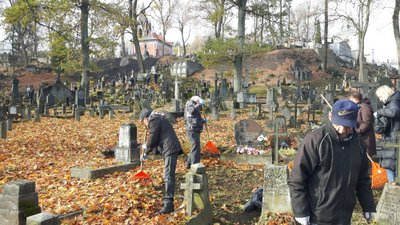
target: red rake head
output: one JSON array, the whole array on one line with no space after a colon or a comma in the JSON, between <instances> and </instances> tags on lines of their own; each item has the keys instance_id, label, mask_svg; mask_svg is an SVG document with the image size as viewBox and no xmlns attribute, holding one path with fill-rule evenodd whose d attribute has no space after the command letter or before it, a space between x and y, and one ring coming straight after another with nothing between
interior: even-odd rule
<instances>
[{"instance_id":1,"label":"red rake head","mask_svg":"<svg viewBox=\"0 0 400 225\"><path fill-rule=\"evenodd\" d=\"M204 151L209 152L211 154L216 154L214 155L220 154L220 152L216 146L210 141L209 141L205 144L204 149Z\"/></svg>"},{"instance_id":2,"label":"red rake head","mask_svg":"<svg viewBox=\"0 0 400 225\"><path fill-rule=\"evenodd\" d=\"M144 171L140 171L134 175L133 178L140 179L150 179L149 175Z\"/></svg>"}]
</instances>

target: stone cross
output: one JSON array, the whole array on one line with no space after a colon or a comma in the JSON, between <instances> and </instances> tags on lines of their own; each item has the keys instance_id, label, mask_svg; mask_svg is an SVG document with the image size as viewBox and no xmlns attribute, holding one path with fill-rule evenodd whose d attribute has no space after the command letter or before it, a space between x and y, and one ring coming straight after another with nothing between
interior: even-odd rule
<instances>
[{"instance_id":1,"label":"stone cross","mask_svg":"<svg viewBox=\"0 0 400 225\"><path fill-rule=\"evenodd\" d=\"M185 201L187 209L186 212L188 216L192 215L192 210L197 208L201 210L197 217L202 219L200 221L196 221L196 223L188 223L191 224L212 224L212 217L211 206L209 198L208 183L208 178L206 172L206 168L202 163L198 163L192 165L189 172L185 176L185 182L187 183L182 183L180 187L185 190Z\"/></svg>"},{"instance_id":2,"label":"stone cross","mask_svg":"<svg viewBox=\"0 0 400 225\"><path fill-rule=\"evenodd\" d=\"M275 136L275 143L272 156L272 164L274 164L276 166L280 165L279 164L279 135L287 135L290 133L288 132L280 132L279 133L277 124L275 121L274 126L274 132L266 132Z\"/></svg>"}]
</instances>

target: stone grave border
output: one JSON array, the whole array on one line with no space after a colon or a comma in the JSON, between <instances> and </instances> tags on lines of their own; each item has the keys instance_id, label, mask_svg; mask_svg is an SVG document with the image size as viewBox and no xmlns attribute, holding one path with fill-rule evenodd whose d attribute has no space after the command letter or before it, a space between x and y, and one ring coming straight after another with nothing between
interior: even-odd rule
<instances>
[{"instance_id":1,"label":"stone grave border","mask_svg":"<svg viewBox=\"0 0 400 225\"><path fill-rule=\"evenodd\" d=\"M106 175L111 174L117 172L126 172L139 166L141 162L135 161L134 162L125 164L99 168L95 169L76 167L71 168L70 173L71 171L71 177L73 177L83 179L94 179L102 177Z\"/></svg>"}]
</instances>

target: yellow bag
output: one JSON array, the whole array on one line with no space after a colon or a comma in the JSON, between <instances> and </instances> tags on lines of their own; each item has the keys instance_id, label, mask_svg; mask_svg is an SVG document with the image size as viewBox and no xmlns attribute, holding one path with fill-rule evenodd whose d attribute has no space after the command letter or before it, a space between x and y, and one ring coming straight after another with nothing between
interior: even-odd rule
<instances>
[{"instance_id":1,"label":"yellow bag","mask_svg":"<svg viewBox=\"0 0 400 225\"><path fill-rule=\"evenodd\" d=\"M382 189L384 186L388 181L387 173L386 169L382 168L378 163L374 162L368 154L367 155L367 156L371 163L371 188L374 189Z\"/></svg>"}]
</instances>

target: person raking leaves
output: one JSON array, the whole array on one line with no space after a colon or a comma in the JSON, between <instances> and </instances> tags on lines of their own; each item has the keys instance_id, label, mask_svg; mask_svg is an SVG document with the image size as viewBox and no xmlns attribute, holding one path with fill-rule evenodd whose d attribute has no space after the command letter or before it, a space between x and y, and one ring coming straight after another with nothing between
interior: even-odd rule
<instances>
[{"instance_id":1,"label":"person raking leaves","mask_svg":"<svg viewBox=\"0 0 400 225\"><path fill-rule=\"evenodd\" d=\"M153 111L149 109L143 109L139 117L139 121L144 123L147 128L148 133L146 143L142 144L142 147L145 152L141 158L141 161L145 160L150 151L158 146L158 149L162 155L164 160L164 176L165 188L164 203L163 208L158 212L161 214L166 214L174 212L174 204L175 182L175 174L177 162L178 155L183 153L181 145L173 128L170 122L166 118L164 113L158 112Z\"/></svg>"}]
</instances>

